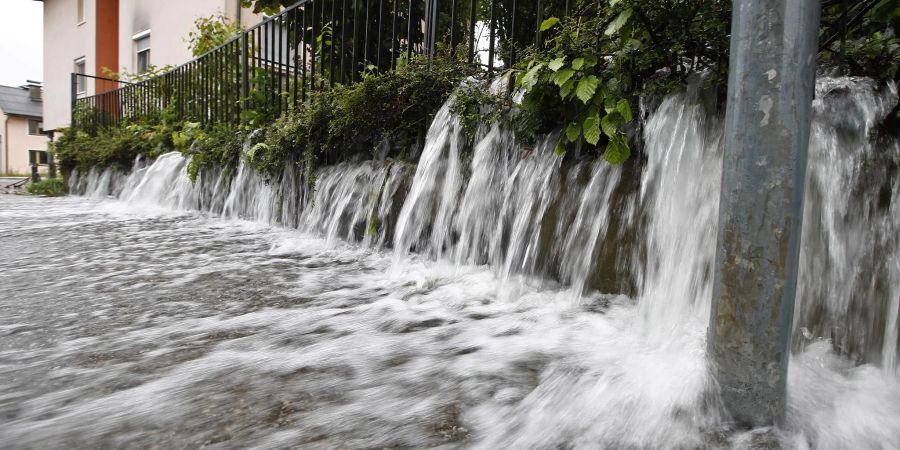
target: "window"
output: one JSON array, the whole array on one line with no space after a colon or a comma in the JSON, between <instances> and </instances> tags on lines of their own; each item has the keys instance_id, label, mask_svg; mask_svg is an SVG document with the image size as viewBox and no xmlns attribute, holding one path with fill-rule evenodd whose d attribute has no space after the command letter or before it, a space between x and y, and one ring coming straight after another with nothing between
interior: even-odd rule
<instances>
[{"instance_id":1,"label":"window","mask_svg":"<svg viewBox=\"0 0 900 450\"><path fill-rule=\"evenodd\" d=\"M149 30L134 36L136 54L135 67L138 74L144 73L148 71L150 67L150 35Z\"/></svg>"},{"instance_id":2,"label":"window","mask_svg":"<svg viewBox=\"0 0 900 450\"><path fill-rule=\"evenodd\" d=\"M29 150L29 165L48 165L48 155L47 151L35 150Z\"/></svg>"},{"instance_id":3,"label":"window","mask_svg":"<svg viewBox=\"0 0 900 450\"><path fill-rule=\"evenodd\" d=\"M28 119L28 131L29 135L43 135L42 122L36 119Z\"/></svg>"},{"instance_id":4,"label":"window","mask_svg":"<svg viewBox=\"0 0 900 450\"><path fill-rule=\"evenodd\" d=\"M80 24L85 22L84 0L77 0L77 24Z\"/></svg>"},{"instance_id":5,"label":"window","mask_svg":"<svg viewBox=\"0 0 900 450\"><path fill-rule=\"evenodd\" d=\"M85 75L85 61L83 57L82 58L76 59L74 63L74 70L73 70L76 75L75 80L76 94L84 94L86 91L86 78L82 75Z\"/></svg>"}]
</instances>

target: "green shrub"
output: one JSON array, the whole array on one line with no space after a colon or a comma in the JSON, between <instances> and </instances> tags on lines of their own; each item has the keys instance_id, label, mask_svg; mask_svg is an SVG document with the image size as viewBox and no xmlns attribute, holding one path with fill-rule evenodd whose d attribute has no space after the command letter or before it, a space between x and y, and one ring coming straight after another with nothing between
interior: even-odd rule
<instances>
[{"instance_id":1,"label":"green shrub","mask_svg":"<svg viewBox=\"0 0 900 450\"><path fill-rule=\"evenodd\" d=\"M36 195L55 196L60 196L68 194L68 187L62 178L48 178L28 185L27 190L30 194Z\"/></svg>"}]
</instances>

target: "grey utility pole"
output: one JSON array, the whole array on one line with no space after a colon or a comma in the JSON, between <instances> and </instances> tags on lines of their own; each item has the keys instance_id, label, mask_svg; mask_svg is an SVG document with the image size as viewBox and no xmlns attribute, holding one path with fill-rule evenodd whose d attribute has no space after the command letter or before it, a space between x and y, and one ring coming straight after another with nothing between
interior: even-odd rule
<instances>
[{"instance_id":1,"label":"grey utility pole","mask_svg":"<svg viewBox=\"0 0 900 450\"><path fill-rule=\"evenodd\" d=\"M711 358L726 408L740 426L766 426L782 422L786 402L786 377L797 277L805 176L810 126L811 103L814 95L815 65L820 8L820 0L734 0L725 131L725 142L712 308L708 345Z\"/></svg>"}]
</instances>

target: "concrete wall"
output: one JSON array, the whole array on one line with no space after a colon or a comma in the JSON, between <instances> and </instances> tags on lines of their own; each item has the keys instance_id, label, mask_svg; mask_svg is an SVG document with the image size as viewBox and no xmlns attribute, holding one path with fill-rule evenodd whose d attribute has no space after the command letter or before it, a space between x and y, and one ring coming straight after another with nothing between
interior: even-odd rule
<instances>
[{"instance_id":1,"label":"concrete wall","mask_svg":"<svg viewBox=\"0 0 900 450\"><path fill-rule=\"evenodd\" d=\"M29 150L47 150L48 140L46 136L36 136L28 134L28 118L19 116L10 116L0 112L0 133L2 141L2 154L0 158L0 172L14 172L22 174L31 174L31 169L29 163ZM46 172L48 166L44 165L40 168L42 172Z\"/></svg>"},{"instance_id":2,"label":"concrete wall","mask_svg":"<svg viewBox=\"0 0 900 450\"><path fill-rule=\"evenodd\" d=\"M86 57L86 73L93 75L96 62L94 39L97 25L93 19L96 15L96 0L84 0L85 20L82 24L77 23L77 2L73 0L44 0L43 27L44 50L43 54L44 94L43 106L44 110L44 129L51 130L68 125L70 120L71 73L73 72L75 58ZM94 82L87 80L87 95L94 93Z\"/></svg>"}]
</instances>

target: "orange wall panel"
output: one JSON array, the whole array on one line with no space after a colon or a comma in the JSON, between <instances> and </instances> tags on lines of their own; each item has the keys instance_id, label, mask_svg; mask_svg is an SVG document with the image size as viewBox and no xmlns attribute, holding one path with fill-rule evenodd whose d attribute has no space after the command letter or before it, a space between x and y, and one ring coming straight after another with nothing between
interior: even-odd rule
<instances>
[{"instance_id":1,"label":"orange wall panel","mask_svg":"<svg viewBox=\"0 0 900 450\"><path fill-rule=\"evenodd\" d=\"M104 76L103 67L107 68L115 72L119 71L118 33L119 29L119 0L96 0L96 63L95 72L97 76ZM116 83L102 80L96 80L96 92L101 93L118 87Z\"/></svg>"}]
</instances>

